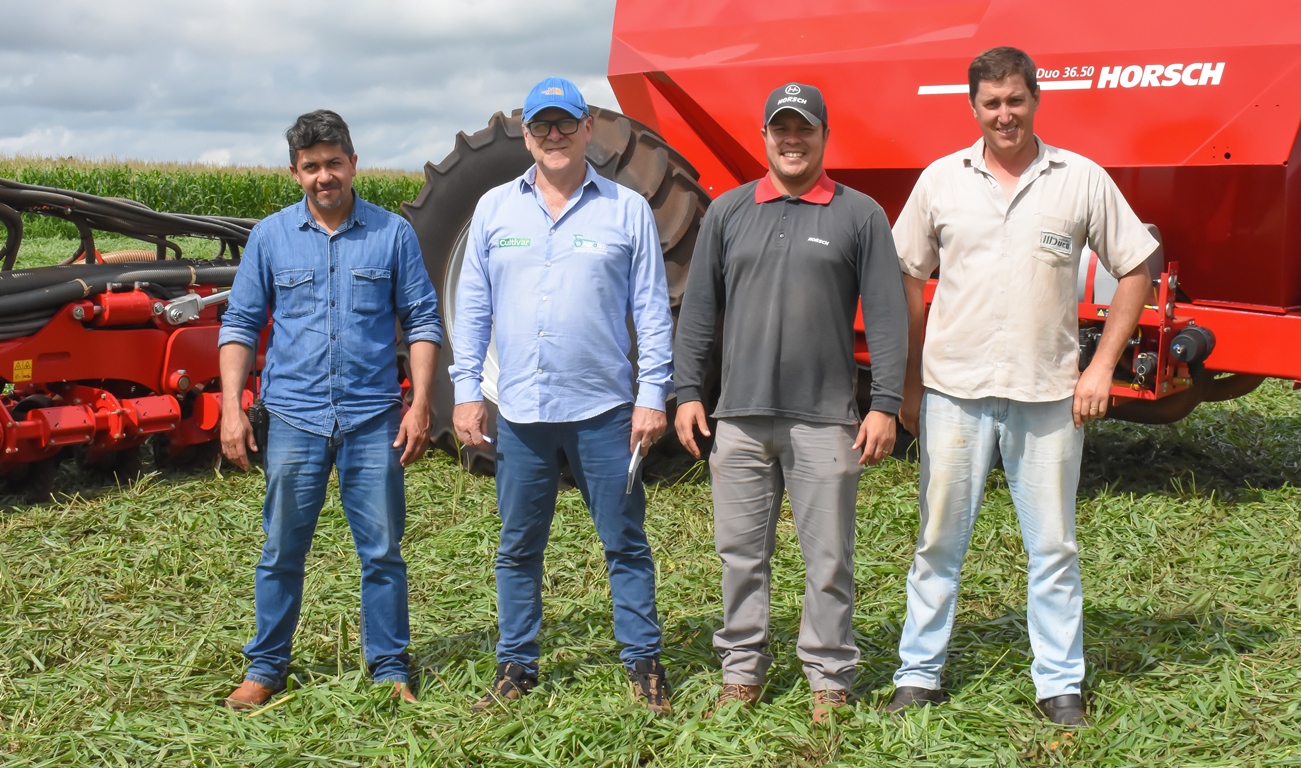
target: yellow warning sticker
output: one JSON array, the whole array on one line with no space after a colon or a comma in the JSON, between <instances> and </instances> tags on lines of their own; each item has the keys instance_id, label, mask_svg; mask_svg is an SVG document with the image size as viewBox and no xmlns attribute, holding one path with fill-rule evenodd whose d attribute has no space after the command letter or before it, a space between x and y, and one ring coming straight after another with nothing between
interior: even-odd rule
<instances>
[{"instance_id":1,"label":"yellow warning sticker","mask_svg":"<svg viewBox=\"0 0 1301 768\"><path fill-rule=\"evenodd\" d=\"M15 383L28 381L32 380L33 362L30 358L25 360L14 360L12 381Z\"/></svg>"}]
</instances>

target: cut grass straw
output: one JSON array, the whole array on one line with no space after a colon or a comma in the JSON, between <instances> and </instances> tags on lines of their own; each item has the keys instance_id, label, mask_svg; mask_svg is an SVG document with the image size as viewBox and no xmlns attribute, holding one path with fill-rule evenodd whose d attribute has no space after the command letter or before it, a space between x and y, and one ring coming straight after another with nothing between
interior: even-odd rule
<instances>
[{"instance_id":1,"label":"cut grass straw","mask_svg":"<svg viewBox=\"0 0 1301 768\"><path fill-rule=\"evenodd\" d=\"M239 649L253 631L253 572L260 546L260 474L152 474L128 488L114 487L65 469L57 504L13 508L0 518L0 762L6 765L723 766L993 766L1298 765L1301 756L1301 395L1274 380L1241 401L1204 406L1179 425L1150 427L1108 422L1090 428L1079 509L1092 727L1066 733L1035 718L1025 617L1025 560L1007 487L996 472L973 539L945 679L952 702L897 718L883 717L904 609L904 581L917 533L916 464L890 460L862 477L856 558L856 641L864 654L851 705L826 729L809 725L811 698L795 655L804 575L789 515L783 516L773 570L773 668L764 705L703 720L720 683L710 635L719 625L719 562L713 551L709 485L697 479L649 486L648 528L656 554L667 667L675 687L673 715L656 720L633 702L618 665L602 551L577 492L562 493L548 551L541 687L509 709L478 717L467 710L493 676L496 628L493 565L497 526L493 479L465 475L447 455L431 455L408 470L409 519L404 548L409 564L413 655L421 702L401 709L364 676L358 643L358 565L335 492L331 491L310 558L291 689L254 718L218 708L245 668Z\"/></svg>"}]
</instances>

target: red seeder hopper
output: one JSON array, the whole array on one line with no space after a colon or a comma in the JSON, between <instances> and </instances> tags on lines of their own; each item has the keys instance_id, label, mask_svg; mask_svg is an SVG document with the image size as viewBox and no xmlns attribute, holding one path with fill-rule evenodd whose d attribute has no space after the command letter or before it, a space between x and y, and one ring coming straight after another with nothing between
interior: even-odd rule
<instances>
[{"instance_id":1,"label":"red seeder hopper","mask_svg":"<svg viewBox=\"0 0 1301 768\"><path fill-rule=\"evenodd\" d=\"M1199 402L1240 396L1268 377L1301 378L1301 2L1252 0L1228 4L1203 0L1044 2L1037 0L854 0L832 3L796 3L749 0L671 3L621 0L616 9L609 73L623 110L658 133L693 165L711 197L763 174L765 165L760 129L762 104L772 87L794 80L816 85L825 93L832 132L826 164L830 177L873 196L893 219L923 168L933 160L972 144L980 134L967 101L966 66L980 51L1006 44L1024 49L1035 59L1042 98L1035 131L1048 143L1084 154L1107 168L1139 216L1156 229L1164 248L1151 264L1155 291L1113 389L1117 418L1164 423L1183 417ZM1078 282L1082 350L1087 354L1115 284L1093 258L1082 263Z\"/></svg>"}]
</instances>

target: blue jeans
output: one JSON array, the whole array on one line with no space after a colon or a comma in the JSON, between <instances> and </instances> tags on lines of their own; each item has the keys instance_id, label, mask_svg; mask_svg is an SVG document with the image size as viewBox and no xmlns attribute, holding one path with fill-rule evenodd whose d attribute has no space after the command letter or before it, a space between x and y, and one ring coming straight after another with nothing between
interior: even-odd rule
<instances>
[{"instance_id":1,"label":"blue jeans","mask_svg":"<svg viewBox=\"0 0 1301 768\"><path fill-rule=\"evenodd\" d=\"M654 565L644 529L645 495L639 478L630 494L625 493L630 453L632 405L625 405L580 422L515 424L499 417L496 453L496 477L501 530L495 570L498 594L498 662L516 662L536 676L538 670L539 646L536 639L541 626L543 558L554 513L562 453L568 462L604 547L613 601L614 635L624 647L619 656L626 666L640 659L658 659L661 649L661 634L656 610Z\"/></svg>"},{"instance_id":2,"label":"blue jeans","mask_svg":"<svg viewBox=\"0 0 1301 768\"><path fill-rule=\"evenodd\" d=\"M1000 452L1028 557L1028 632L1034 659L1031 670L1039 699L1079 693L1085 670L1082 642L1082 594L1075 533L1075 501L1082 455L1083 431L1073 426L1071 398L1054 402L1032 403L996 398L964 400L926 389L921 405L920 422L921 469L920 532L916 553L907 581L907 616L900 643L901 666L894 676L895 685L938 689L955 615L960 572L996 453Z\"/></svg>"},{"instance_id":3,"label":"blue jeans","mask_svg":"<svg viewBox=\"0 0 1301 768\"><path fill-rule=\"evenodd\" d=\"M400 409L394 408L346 433L337 432L328 438L298 429L272 414L265 458L267 492L263 513L266 539L255 579L256 637L242 649L250 664L245 678L277 689L284 684L291 655L292 641L301 610L305 558L310 548L332 467L338 469L341 500L361 564L361 642L369 671L375 681L407 681L409 632L406 565L400 552L406 514L401 449L392 447L401 419Z\"/></svg>"}]
</instances>

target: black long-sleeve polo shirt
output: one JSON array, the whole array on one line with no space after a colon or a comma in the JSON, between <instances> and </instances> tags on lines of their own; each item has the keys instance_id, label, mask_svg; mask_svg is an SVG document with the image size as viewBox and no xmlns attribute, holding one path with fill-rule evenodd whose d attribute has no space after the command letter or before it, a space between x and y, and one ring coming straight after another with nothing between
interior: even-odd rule
<instances>
[{"instance_id":1,"label":"black long-sleeve polo shirt","mask_svg":"<svg viewBox=\"0 0 1301 768\"><path fill-rule=\"evenodd\" d=\"M900 405L907 351L908 315L897 254L884 210L868 196L832 181L824 174L818 185L797 199L780 195L767 177L722 194L707 210L697 240L675 338L675 388L679 402L699 401L720 316L723 320L721 396L713 415L718 418L762 415L794 418L811 422L858 424L853 320L857 302L861 298L868 346L872 357L872 410L895 415Z\"/></svg>"}]
</instances>

